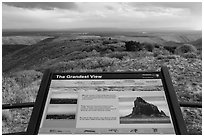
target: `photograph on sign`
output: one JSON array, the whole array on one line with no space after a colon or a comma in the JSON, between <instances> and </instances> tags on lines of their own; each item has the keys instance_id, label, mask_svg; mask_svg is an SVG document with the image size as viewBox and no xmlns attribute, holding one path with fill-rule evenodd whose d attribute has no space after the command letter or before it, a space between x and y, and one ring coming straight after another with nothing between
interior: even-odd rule
<instances>
[{"instance_id":1,"label":"photograph on sign","mask_svg":"<svg viewBox=\"0 0 204 137\"><path fill-rule=\"evenodd\" d=\"M166 103L164 96L158 96L160 95L153 96L152 90L151 93L148 93L149 96L143 96L143 97L136 95L136 97L131 96L125 97L119 97L119 106L120 120L120 124L128 124L147 123L171 123L169 113L168 106Z\"/></svg>"}]
</instances>

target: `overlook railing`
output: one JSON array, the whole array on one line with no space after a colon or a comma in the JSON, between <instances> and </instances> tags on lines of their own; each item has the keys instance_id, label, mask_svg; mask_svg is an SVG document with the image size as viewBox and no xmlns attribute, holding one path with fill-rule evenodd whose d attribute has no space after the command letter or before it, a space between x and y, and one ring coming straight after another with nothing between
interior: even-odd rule
<instances>
[{"instance_id":1,"label":"overlook railing","mask_svg":"<svg viewBox=\"0 0 204 137\"><path fill-rule=\"evenodd\" d=\"M13 109L30 107L34 107L35 103L36 102L26 102L28 103L24 103L8 104L3 104L2 107L3 111L5 109ZM198 108L202 108L202 102L179 102L180 107L187 107ZM2 135L25 135L27 134L26 130L25 132L20 132L10 133L6 133Z\"/></svg>"}]
</instances>

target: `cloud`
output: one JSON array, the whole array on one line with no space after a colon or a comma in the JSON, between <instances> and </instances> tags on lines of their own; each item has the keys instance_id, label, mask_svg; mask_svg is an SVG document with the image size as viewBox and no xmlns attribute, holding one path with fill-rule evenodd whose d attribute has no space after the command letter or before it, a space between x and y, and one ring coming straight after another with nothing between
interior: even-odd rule
<instances>
[{"instance_id":1,"label":"cloud","mask_svg":"<svg viewBox=\"0 0 204 137\"><path fill-rule=\"evenodd\" d=\"M74 10L78 9L77 5L75 3L71 2L3 2L3 4L10 6L19 8L32 9L38 9L49 10L53 10L57 8L57 9L61 9Z\"/></svg>"},{"instance_id":2,"label":"cloud","mask_svg":"<svg viewBox=\"0 0 204 137\"><path fill-rule=\"evenodd\" d=\"M114 10L114 7L107 5L109 6L105 6L106 8L106 9L110 10Z\"/></svg>"},{"instance_id":3,"label":"cloud","mask_svg":"<svg viewBox=\"0 0 204 137\"><path fill-rule=\"evenodd\" d=\"M138 2L136 3L128 3L128 5L130 5L141 10L143 9L144 11L150 9L170 9L179 10L179 9L184 11L188 10L192 13L190 14L194 14L201 15L202 13L202 3L200 2L149 2L141 3L143 2Z\"/></svg>"},{"instance_id":4,"label":"cloud","mask_svg":"<svg viewBox=\"0 0 204 137\"><path fill-rule=\"evenodd\" d=\"M2 22L3 28L39 28L56 29L96 27L107 27L130 28L168 28L172 27L177 28L181 28L183 27L191 29L198 28L200 29L202 25L201 20L202 19L201 14L200 3L161 3L159 2L155 3L151 2L145 3L138 2L132 3L116 3L111 2L105 3L84 2L70 3L72 2L44 3L46 2L40 3L41 2L36 3L32 2L32 3L19 2L17 3L3 3L2 8Z\"/></svg>"}]
</instances>

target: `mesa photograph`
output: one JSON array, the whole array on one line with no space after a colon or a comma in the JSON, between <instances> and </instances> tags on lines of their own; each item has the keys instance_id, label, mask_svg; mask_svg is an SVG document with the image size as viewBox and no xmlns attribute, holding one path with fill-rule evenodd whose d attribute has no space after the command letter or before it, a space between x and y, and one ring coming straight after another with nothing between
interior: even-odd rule
<instances>
[{"instance_id":1,"label":"mesa photograph","mask_svg":"<svg viewBox=\"0 0 204 137\"><path fill-rule=\"evenodd\" d=\"M141 95L136 96L136 93L134 97L132 95L128 96L124 96L119 97L119 106L120 120L120 124L150 124L155 123L159 124L164 123L171 123L170 118L170 114L167 103L164 97L162 96L139 96ZM147 93L149 94L155 94L150 92Z\"/></svg>"},{"instance_id":2,"label":"mesa photograph","mask_svg":"<svg viewBox=\"0 0 204 137\"><path fill-rule=\"evenodd\" d=\"M178 109L182 114L181 118L184 120L188 135L202 135L202 2L162 2L158 1L152 2L65 2L34 2L27 2L1 2L2 10L2 134L19 133L25 133L29 124L36 100L40 92L38 92L42 81L45 70L51 70L57 73L85 73L92 72L96 73L137 72L158 72L165 65L169 72L175 94L175 98L179 103ZM45 114L43 126L50 129L65 127L72 128L76 128L76 119L77 113L78 94L83 91L104 92L119 92L122 94L128 91L134 92L135 96L123 97L119 97L119 118L118 126L129 126L132 124L150 124L172 123L170 113L167 106L162 105L165 101L161 98L152 97L151 92L162 92L167 89L162 85L149 85L145 86L140 84L127 87L122 85L114 86L100 86L90 87L85 84L83 89L76 84L72 87L68 81L61 79L54 79L50 85L50 99L48 105L48 109ZM138 93L146 94L146 96L135 95ZM158 74L158 79L164 78Z\"/></svg>"}]
</instances>

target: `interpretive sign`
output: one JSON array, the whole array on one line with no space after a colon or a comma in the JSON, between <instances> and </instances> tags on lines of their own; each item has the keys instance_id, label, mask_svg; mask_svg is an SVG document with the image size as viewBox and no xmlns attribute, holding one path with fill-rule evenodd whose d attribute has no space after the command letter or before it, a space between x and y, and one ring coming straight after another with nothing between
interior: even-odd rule
<instances>
[{"instance_id":1,"label":"interpretive sign","mask_svg":"<svg viewBox=\"0 0 204 137\"><path fill-rule=\"evenodd\" d=\"M186 134L186 128L182 116L167 68L163 67L160 72L130 72L126 73L122 72L112 73L53 73L48 70L44 75L29 125L27 130L28 134L83 134L87 133L100 134Z\"/></svg>"}]
</instances>

